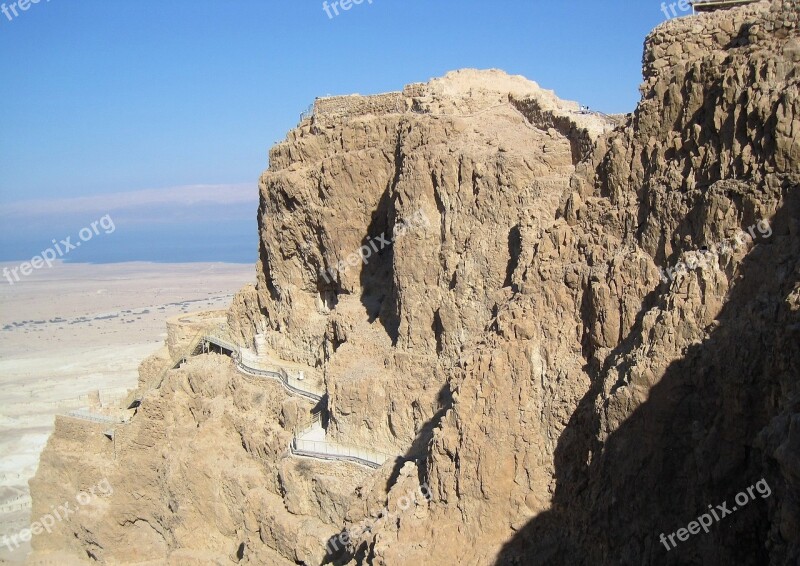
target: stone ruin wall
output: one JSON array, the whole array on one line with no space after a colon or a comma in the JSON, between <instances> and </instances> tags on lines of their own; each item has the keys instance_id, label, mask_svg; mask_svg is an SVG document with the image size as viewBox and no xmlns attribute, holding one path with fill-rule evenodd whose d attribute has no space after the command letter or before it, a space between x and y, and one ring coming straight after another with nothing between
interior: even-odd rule
<instances>
[{"instance_id":1,"label":"stone ruin wall","mask_svg":"<svg viewBox=\"0 0 800 566\"><path fill-rule=\"evenodd\" d=\"M424 96L426 92L426 83L412 83L404 87L402 92L391 92L379 94L362 96L357 94L317 98L313 106L313 114L315 122L328 123L338 122L347 117L371 114L376 115L381 115L407 112L411 106L411 99Z\"/></svg>"},{"instance_id":2,"label":"stone ruin wall","mask_svg":"<svg viewBox=\"0 0 800 566\"><path fill-rule=\"evenodd\" d=\"M594 147L594 140L588 130L579 126L573 119L566 115L557 114L549 110L544 110L536 100L530 98L520 99L511 98L511 102L526 118L532 125L544 131L553 128L563 135L569 140L572 147L573 161L576 163L588 155Z\"/></svg>"},{"instance_id":3,"label":"stone ruin wall","mask_svg":"<svg viewBox=\"0 0 800 566\"><path fill-rule=\"evenodd\" d=\"M405 112L407 108L406 96L401 92L392 92L368 96L352 95L318 98L314 104L314 120L322 123L337 122L346 117L370 114L379 115Z\"/></svg>"}]
</instances>

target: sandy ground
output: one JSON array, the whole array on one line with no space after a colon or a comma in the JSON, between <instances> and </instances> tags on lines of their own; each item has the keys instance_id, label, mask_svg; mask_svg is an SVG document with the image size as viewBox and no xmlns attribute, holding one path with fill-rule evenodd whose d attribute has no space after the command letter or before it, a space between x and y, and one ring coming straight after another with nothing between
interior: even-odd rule
<instances>
[{"instance_id":1,"label":"sandy ground","mask_svg":"<svg viewBox=\"0 0 800 566\"><path fill-rule=\"evenodd\" d=\"M85 405L85 395L98 391L105 400L121 397L136 384L138 363L160 347L165 336L165 321L169 316L196 311L227 308L234 293L245 284L255 281L255 271L253 265L210 263L178 264L125 263L101 265L81 264L58 264L50 269L41 269L13 285L0 278L0 559L22 560L29 549L21 546L13 552L3 545L3 535L13 535L30 525L30 499L27 481L35 474L40 453L52 428L55 414ZM0 263L0 269L17 265Z\"/></svg>"}]
</instances>

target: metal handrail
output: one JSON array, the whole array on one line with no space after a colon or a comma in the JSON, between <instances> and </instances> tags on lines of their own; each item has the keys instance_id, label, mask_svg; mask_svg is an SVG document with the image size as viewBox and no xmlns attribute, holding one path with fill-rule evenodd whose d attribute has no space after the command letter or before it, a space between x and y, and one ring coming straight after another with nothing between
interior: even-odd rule
<instances>
[{"instance_id":1,"label":"metal handrail","mask_svg":"<svg viewBox=\"0 0 800 566\"><path fill-rule=\"evenodd\" d=\"M65 416L77 419L107 424L122 424L126 422L125 419L117 418L81 410L69 411Z\"/></svg>"},{"instance_id":2,"label":"metal handrail","mask_svg":"<svg viewBox=\"0 0 800 566\"><path fill-rule=\"evenodd\" d=\"M693 11L712 11L719 8L727 8L740 6L754 3L759 0L696 0L691 2Z\"/></svg>"},{"instance_id":3,"label":"metal handrail","mask_svg":"<svg viewBox=\"0 0 800 566\"><path fill-rule=\"evenodd\" d=\"M320 411L311 414L311 418L306 421L299 423L295 425L295 436L302 436L308 433L316 427L322 428L322 411Z\"/></svg>"},{"instance_id":4,"label":"metal handrail","mask_svg":"<svg viewBox=\"0 0 800 566\"><path fill-rule=\"evenodd\" d=\"M252 375L259 377L267 377L277 379L291 392L309 399L315 402L319 402L322 398L323 394L300 388L292 383L299 381L289 375L283 368L279 368L279 371L271 371L253 367L247 364L243 359L240 352L237 351L234 359L236 367L245 374Z\"/></svg>"},{"instance_id":5,"label":"metal handrail","mask_svg":"<svg viewBox=\"0 0 800 566\"><path fill-rule=\"evenodd\" d=\"M181 362L186 360L195 351L203 338L204 332L202 330L193 336L189 346L178 356L170 359L170 363L165 368L160 375L159 382L155 389L159 389L163 383L166 376L169 371L176 368ZM154 389L149 387L148 391Z\"/></svg>"},{"instance_id":6,"label":"metal handrail","mask_svg":"<svg viewBox=\"0 0 800 566\"><path fill-rule=\"evenodd\" d=\"M322 428L322 411L312 414L309 420L295 427L296 432L289 444L290 453L297 455L317 458L321 459L349 461L358 464L365 465L372 468L378 468L393 457L379 451L349 446L323 440L310 440L302 437L311 432L317 427Z\"/></svg>"},{"instance_id":7,"label":"metal handrail","mask_svg":"<svg viewBox=\"0 0 800 566\"><path fill-rule=\"evenodd\" d=\"M300 120L303 121L314 116L315 104L313 103L309 105L305 111L301 112L300 116Z\"/></svg>"},{"instance_id":8,"label":"metal handrail","mask_svg":"<svg viewBox=\"0 0 800 566\"><path fill-rule=\"evenodd\" d=\"M380 467L392 457L382 452L372 450L357 448L324 441L303 440L295 436L290 444L290 449L293 454L323 459L347 461L368 466L375 469Z\"/></svg>"},{"instance_id":9,"label":"metal handrail","mask_svg":"<svg viewBox=\"0 0 800 566\"><path fill-rule=\"evenodd\" d=\"M225 349L235 352L239 350L238 346L215 334L207 334L204 338L206 341L219 347Z\"/></svg>"},{"instance_id":10,"label":"metal handrail","mask_svg":"<svg viewBox=\"0 0 800 566\"><path fill-rule=\"evenodd\" d=\"M207 341L232 352L236 368L243 373L249 375L259 377L267 377L277 379L281 381L285 388L291 392L304 397L314 402L318 402L324 397L324 392L303 387L305 383L295 378L288 374L285 369L278 367L276 371L267 370L250 365L242 354L242 350L229 336L225 336L226 332L223 328L217 328L215 332L208 332L204 338Z\"/></svg>"},{"instance_id":11,"label":"metal handrail","mask_svg":"<svg viewBox=\"0 0 800 566\"><path fill-rule=\"evenodd\" d=\"M322 411L312 414L311 419L297 426L297 432L289 443L289 449L292 454L322 459L346 461L374 468L380 468L392 456L378 451L353 447L325 441L307 440L298 437L310 432L317 426L322 427ZM290 391L316 402L320 401L324 396L298 387L300 381L291 377L285 369L279 367L277 372L250 366L244 361L241 348L214 333L210 333L206 330L200 332L192 339L188 348L178 357L178 361L192 355L200 342L204 340L232 352L236 368L246 374L277 379ZM128 422L124 419L101 415L80 409L68 412L64 416L81 420L106 424L124 424ZM162 374L157 387L161 386L168 371L176 366L174 358ZM297 382L296 386L291 382Z\"/></svg>"}]
</instances>

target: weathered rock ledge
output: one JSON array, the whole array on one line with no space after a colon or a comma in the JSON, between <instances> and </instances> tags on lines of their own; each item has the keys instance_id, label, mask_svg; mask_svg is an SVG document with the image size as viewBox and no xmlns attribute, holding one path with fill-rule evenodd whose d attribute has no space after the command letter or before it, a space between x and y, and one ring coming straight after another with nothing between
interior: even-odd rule
<instances>
[{"instance_id":1,"label":"weathered rock ledge","mask_svg":"<svg viewBox=\"0 0 800 566\"><path fill-rule=\"evenodd\" d=\"M237 373L229 358L212 353L192 358L179 369L162 372L192 330L172 321L167 351L142 363L138 414L109 443L95 427L58 422L32 486L35 515L105 477L115 492L32 542L38 558L56 550L109 564L688 564L791 564L800 560L800 340L800 1L775 0L665 23L651 33L644 47L642 101L624 121L588 112L525 79L496 71L464 70L384 95L325 98L270 153L270 166L260 179L258 280L236 296L226 318L234 341L318 373L327 393L320 408L274 384ZM322 407L330 440L398 455L377 471L351 464L294 457L287 449L293 430ZM684 526L710 505L725 501L763 477L772 492L668 553L658 536ZM399 500L424 486L431 496L400 510ZM352 529L335 554L327 543L344 529ZM373 518L386 505L391 515Z\"/></svg>"}]
</instances>

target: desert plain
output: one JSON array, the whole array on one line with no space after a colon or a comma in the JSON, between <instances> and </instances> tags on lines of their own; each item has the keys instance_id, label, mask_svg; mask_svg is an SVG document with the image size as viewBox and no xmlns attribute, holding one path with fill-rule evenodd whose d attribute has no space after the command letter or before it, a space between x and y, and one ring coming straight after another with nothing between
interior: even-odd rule
<instances>
[{"instance_id":1,"label":"desert plain","mask_svg":"<svg viewBox=\"0 0 800 566\"><path fill-rule=\"evenodd\" d=\"M226 309L235 291L256 278L252 264L199 263L167 264L132 262L112 264L55 264L52 268L39 270L11 286L6 279L0 280L0 561L22 562L29 550L27 544L12 548L2 546L4 537L17 533L31 524L28 481L36 472L40 454L52 429L54 416L85 406L89 397L100 397L105 403L123 398L136 384L138 363L159 348L166 334L165 321L168 317L194 311ZM17 265L0 262L0 269Z\"/></svg>"}]
</instances>

